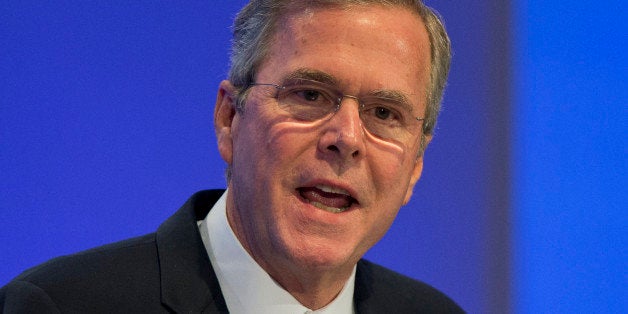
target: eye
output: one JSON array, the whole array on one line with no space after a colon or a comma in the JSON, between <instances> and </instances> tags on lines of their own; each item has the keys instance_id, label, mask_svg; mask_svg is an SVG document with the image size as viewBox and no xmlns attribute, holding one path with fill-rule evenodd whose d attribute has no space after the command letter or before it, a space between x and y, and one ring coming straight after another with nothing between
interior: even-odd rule
<instances>
[{"instance_id":1,"label":"eye","mask_svg":"<svg viewBox=\"0 0 628 314\"><path fill-rule=\"evenodd\" d=\"M385 106L380 104L378 105L374 105L367 107L365 107L363 113L372 119L377 121L380 123L391 123L395 122L396 123L400 122L403 118L399 111L394 109L389 106Z\"/></svg>"},{"instance_id":2,"label":"eye","mask_svg":"<svg viewBox=\"0 0 628 314\"><path fill-rule=\"evenodd\" d=\"M374 113L377 118L384 120L389 119L392 113L390 109L383 107L377 107L375 108L374 109Z\"/></svg>"},{"instance_id":3,"label":"eye","mask_svg":"<svg viewBox=\"0 0 628 314\"><path fill-rule=\"evenodd\" d=\"M310 102L315 101L317 101L321 95L320 91L314 90L296 90L294 93L301 98L305 100Z\"/></svg>"},{"instance_id":4,"label":"eye","mask_svg":"<svg viewBox=\"0 0 628 314\"><path fill-rule=\"evenodd\" d=\"M328 93L322 88L317 87L313 84L304 84L294 84L286 86L285 90L278 97L279 106L290 113L296 118L300 120L311 121L322 118L332 112L334 108L334 103Z\"/></svg>"},{"instance_id":5,"label":"eye","mask_svg":"<svg viewBox=\"0 0 628 314\"><path fill-rule=\"evenodd\" d=\"M330 105L334 105L332 99L327 92L323 89L313 86L294 86L287 88L285 95L283 98L286 104L293 105L312 107L324 107L325 109L329 109Z\"/></svg>"},{"instance_id":6,"label":"eye","mask_svg":"<svg viewBox=\"0 0 628 314\"><path fill-rule=\"evenodd\" d=\"M361 113L363 121L371 128L395 128L404 127L406 120L406 112L401 108L392 104L385 104L380 101L370 104L367 102L364 106Z\"/></svg>"}]
</instances>

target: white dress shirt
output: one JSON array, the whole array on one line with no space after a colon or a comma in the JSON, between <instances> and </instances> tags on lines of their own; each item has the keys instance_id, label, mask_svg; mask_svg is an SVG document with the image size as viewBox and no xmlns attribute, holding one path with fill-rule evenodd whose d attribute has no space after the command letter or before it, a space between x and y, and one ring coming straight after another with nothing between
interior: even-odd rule
<instances>
[{"instance_id":1,"label":"white dress shirt","mask_svg":"<svg viewBox=\"0 0 628 314\"><path fill-rule=\"evenodd\" d=\"M310 310L301 304L269 276L254 260L243 247L237 239L227 220L226 213L226 198L228 192L227 190L215 204L205 219L198 222L201 236L214 270L217 276L220 287L230 313L238 314L243 313L293 314L306 313L329 314L344 313L348 314L355 313L353 299L356 267L340 293L330 304L316 311Z\"/></svg>"}]
</instances>

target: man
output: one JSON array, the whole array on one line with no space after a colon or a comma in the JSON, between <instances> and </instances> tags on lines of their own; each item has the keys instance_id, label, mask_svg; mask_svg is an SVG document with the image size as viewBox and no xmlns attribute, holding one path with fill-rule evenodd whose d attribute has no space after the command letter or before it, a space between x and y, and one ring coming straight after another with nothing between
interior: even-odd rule
<instances>
[{"instance_id":1,"label":"man","mask_svg":"<svg viewBox=\"0 0 628 314\"><path fill-rule=\"evenodd\" d=\"M219 86L214 117L219 152L227 164L228 191L205 191L197 193L155 233L54 260L25 272L0 290L0 307L6 312L151 312L316 313L452 313L463 312L453 301L431 287L360 259L385 234L401 206L408 202L422 171L422 155L432 135L449 66L449 42L442 25L431 10L416 1L271 1L251 1L235 19L231 74Z\"/></svg>"}]
</instances>

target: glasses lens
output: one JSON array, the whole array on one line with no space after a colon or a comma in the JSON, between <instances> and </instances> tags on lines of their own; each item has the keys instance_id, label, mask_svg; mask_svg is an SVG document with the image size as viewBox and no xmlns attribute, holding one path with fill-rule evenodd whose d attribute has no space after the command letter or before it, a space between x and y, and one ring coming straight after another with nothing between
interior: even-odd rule
<instances>
[{"instance_id":1,"label":"glasses lens","mask_svg":"<svg viewBox=\"0 0 628 314\"><path fill-rule=\"evenodd\" d=\"M337 106L336 104L338 97L328 88L322 84L313 81L295 80L286 83L283 88L279 90L278 99L280 107L290 113L296 118L308 121L314 121L325 117L334 112Z\"/></svg>"},{"instance_id":2,"label":"glasses lens","mask_svg":"<svg viewBox=\"0 0 628 314\"><path fill-rule=\"evenodd\" d=\"M416 136L420 127L420 122L412 114L408 107L410 105L399 103L394 100L383 98L374 98L363 100L363 106L360 112L362 120L366 129L373 134L384 139L391 139L405 141L406 138Z\"/></svg>"},{"instance_id":3,"label":"glasses lens","mask_svg":"<svg viewBox=\"0 0 628 314\"><path fill-rule=\"evenodd\" d=\"M381 97L365 97L360 100L360 117L365 128L372 134L386 140L407 141L420 135L421 123L413 114L411 105L398 100ZM334 113L340 107L340 101L345 96L331 86L320 82L303 79L295 79L286 82L283 86L278 88L277 100L281 108L291 114L294 118L305 121L314 121L326 118Z\"/></svg>"}]
</instances>

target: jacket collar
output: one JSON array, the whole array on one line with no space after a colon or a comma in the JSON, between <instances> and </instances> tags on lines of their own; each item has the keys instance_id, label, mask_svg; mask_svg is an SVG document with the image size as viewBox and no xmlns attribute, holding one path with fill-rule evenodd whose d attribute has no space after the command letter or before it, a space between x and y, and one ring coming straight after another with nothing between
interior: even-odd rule
<instances>
[{"instance_id":1,"label":"jacket collar","mask_svg":"<svg viewBox=\"0 0 628 314\"><path fill-rule=\"evenodd\" d=\"M198 231L197 220L203 219L225 190L208 190L196 193L172 216L159 227L156 234L156 240L161 274L161 297L162 303L176 312L195 312L228 313L227 308L217 278L209 260Z\"/></svg>"},{"instance_id":2,"label":"jacket collar","mask_svg":"<svg viewBox=\"0 0 628 314\"><path fill-rule=\"evenodd\" d=\"M156 234L156 240L160 266L161 278L161 299L163 304L176 312L215 313L229 313L215 273L207 255L198 230L197 220L202 220L224 192L224 190L207 190L198 192L192 196L179 210L159 227ZM356 275L354 298L357 313L369 313L374 309L372 299L372 276L368 262L361 260L358 264Z\"/></svg>"}]
</instances>

